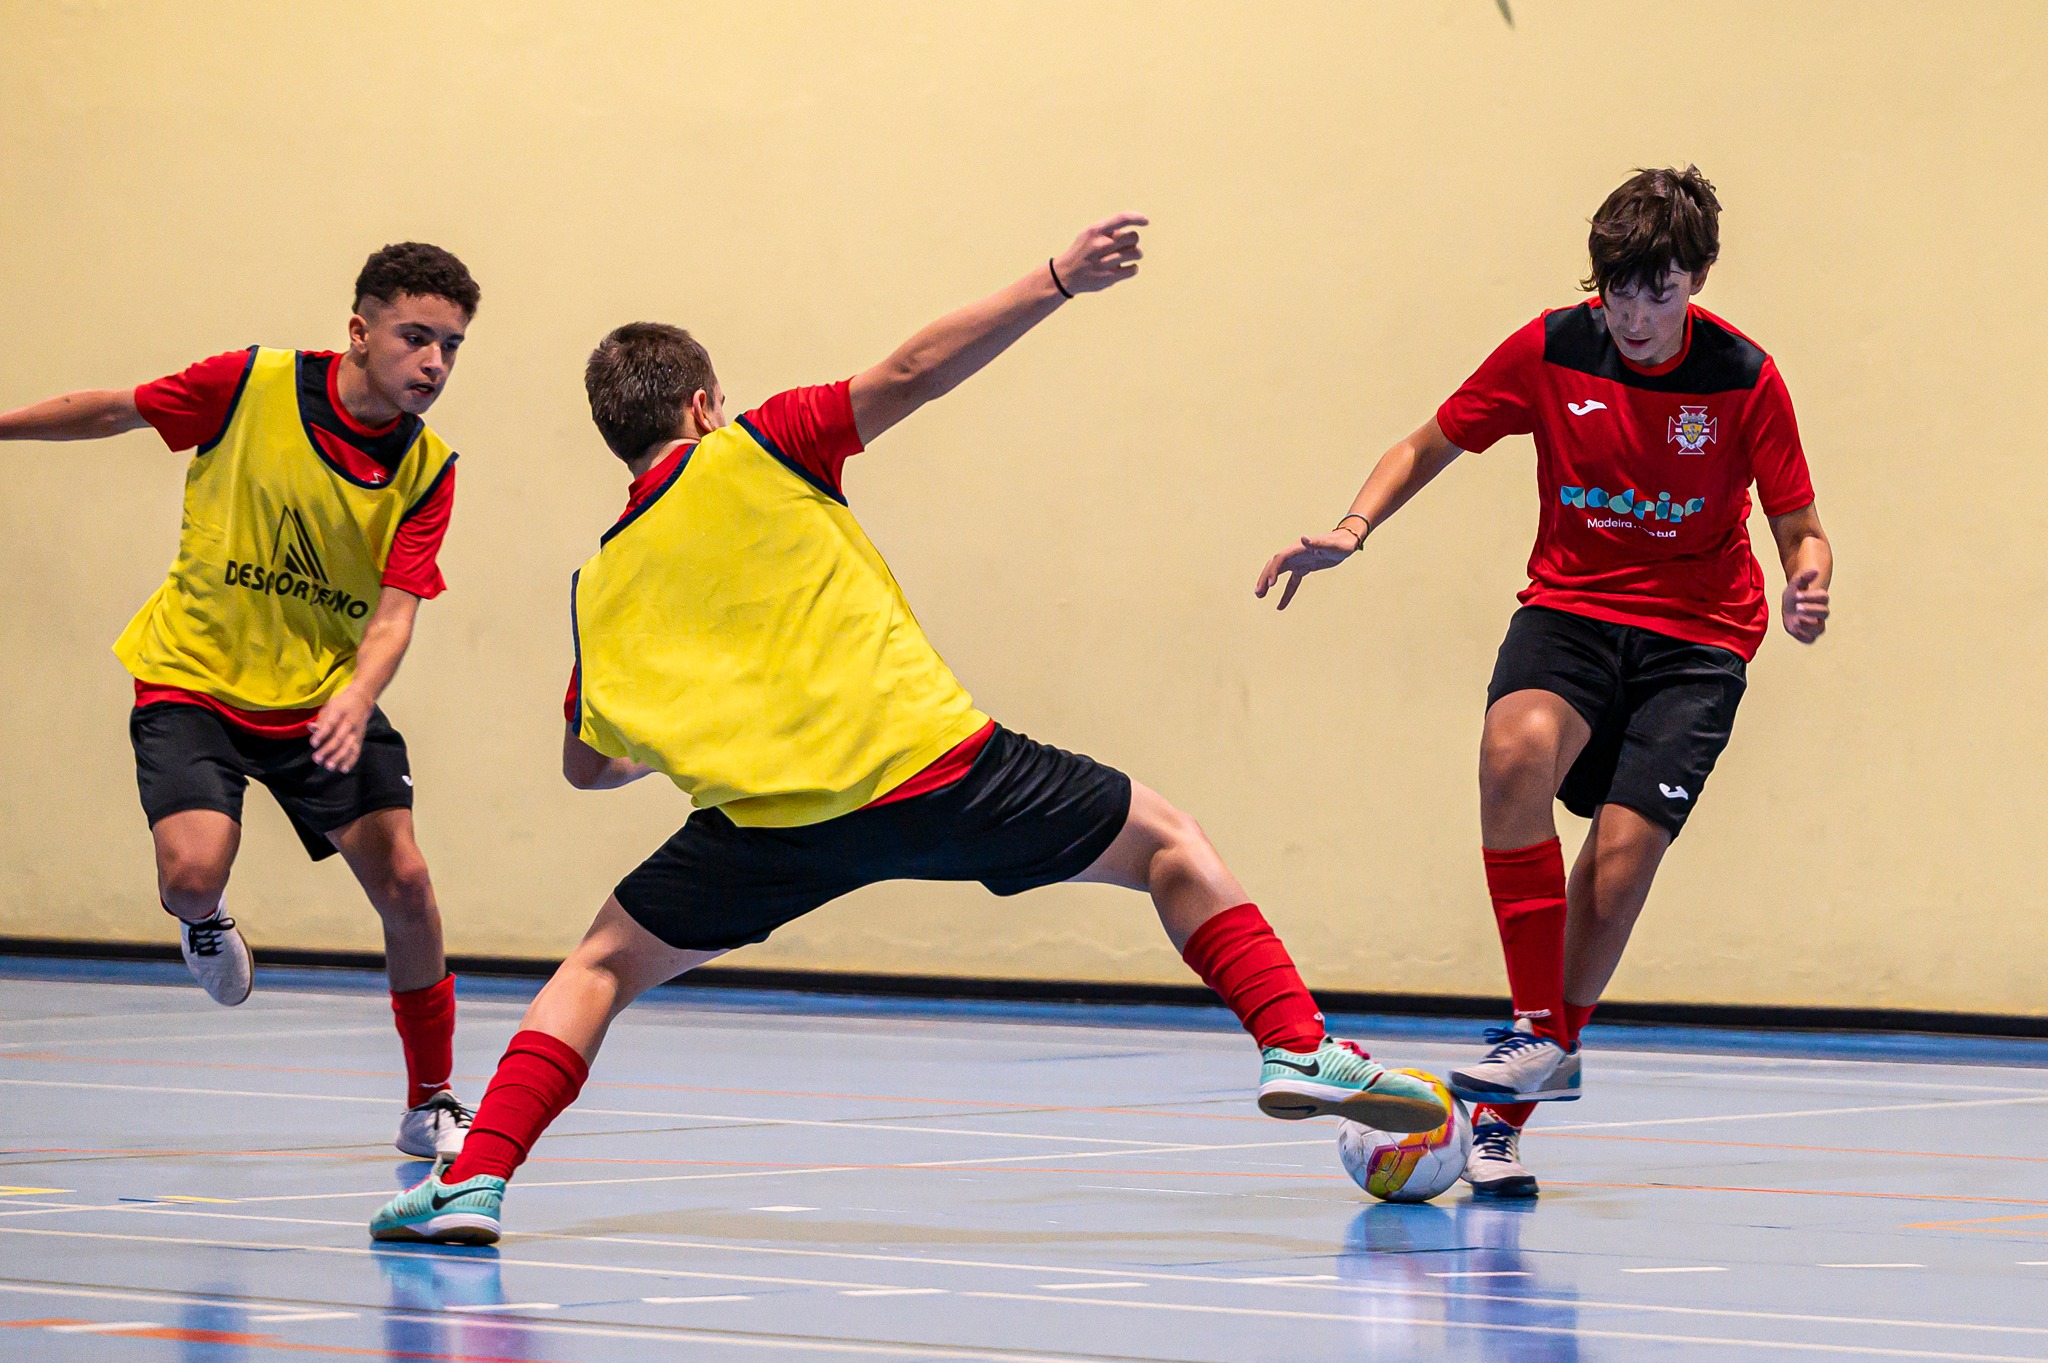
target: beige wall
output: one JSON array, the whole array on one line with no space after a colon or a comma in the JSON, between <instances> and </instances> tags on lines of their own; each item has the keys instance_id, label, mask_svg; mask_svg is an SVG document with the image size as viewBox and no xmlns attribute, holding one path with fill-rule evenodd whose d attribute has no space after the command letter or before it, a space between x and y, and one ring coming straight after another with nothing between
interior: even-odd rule
<instances>
[{"instance_id":1,"label":"beige wall","mask_svg":"<svg viewBox=\"0 0 2048 1363\"><path fill-rule=\"evenodd\" d=\"M642 315L686 323L707 341L738 404L871 362L921 321L1030 269L1094 215L1130 206L1155 216L1141 280L1060 314L1001 365L855 462L848 489L941 647L985 707L1015 727L1124 765L1198 814L1323 986L1470 993L1504 988L1476 854L1475 748L1487 670L1521 578L1536 503L1526 440L1463 461L1352 564L1277 619L1248 593L1258 563L1289 536L1334 522L1375 454L1415 424L1514 325L1574 296L1586 215L1632 166L1697 160L1723 191L1725 255L1703 300L1765 343L1789 377L1840 564L1835 631L1814 651L1772 637L1705 807L1673 854L1613 994L1633 998L2048 1012L2040 841L2044 571L2038 264L2048 110L2048 10L2035 4L1519 2L1512 30L1487 0L1376 0L1363 4L533 4L10 5L0 76L0 404L150 377L222 348L336 343L354 268L379 243L418 236L458 250L483 282L484 307L436 425L464 454L447 577L387 706L412 743L422 828L457 951L547 956L571 943L612 884L684 816L665 785L579 796L556 777L567 577L621 503L623 479L581 411L580 358L607 326ZM145 432L97 446L6 446L0 623L0 934L163 940L123 728L128 682L106 647L172 555L182 463ZM1187 978L1136 896L1072 887L1001 902L967 887L881 886L820 912L736 964L1180 982ZM273 805L255 796L231 903L259 945L372 948L375 920L338 865L308 866Z\"/></svg>"}]
</instances>

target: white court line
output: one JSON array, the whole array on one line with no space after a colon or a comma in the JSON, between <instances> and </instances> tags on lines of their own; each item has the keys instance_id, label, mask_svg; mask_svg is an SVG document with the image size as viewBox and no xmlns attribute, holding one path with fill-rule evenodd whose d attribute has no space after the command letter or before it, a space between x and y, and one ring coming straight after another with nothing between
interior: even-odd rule
<instances>
[{"instance_id":1,"label":"white court line","mask_svg":"<svg viewBox=\"0 0 2048 1363\"><path fill-rule=\"evenodd\" d=\"M131 1321L127 1322L89 1323L45 1326L41 1328L53 1333L68 1334L90 1334L162 1328L161 1323L152 1321Z\"/></svg>"},{"instance_id":2,"label":"white court line","mask_svg":"<svg viewBox=\"0 0 2048 1363\"><path fill-rule=\"evenodd\" d=\"M357 1318L360 1313L353 1311L314 1311L310 1312L293 1312L277 1314L257 1314L246 1317L249 1321L259 1323L284 1323L349 1319Z\"/></svg>"},{"instance_id":3,"label":"white court line","mask_svg":"<svg viewBox=\"0 0 2048 1363\"><path fill-rule=\"evenodd\" d=\"M782 1205L770 1205L749 1208L748 1210L756 1212L785 1213L815 1212L821 1209L814 1206Z\"/></svg>"},{"instance_id":4,"label":"white court line","mask_svg":"<svg viewBox=\"0 0 2048 1363\"><path fill-rule=\"evenodd\" d=\"M1923 1110L1952 1110L2048 1103L2048 1094L2027 1097L1969 1100L1950 1103L1938 1102L1737 1114L1595 1123L1561 1123L1533 1129L1539 1132L1546 1130L1554 1132L1627 1129L1791 1118L1820 1117Z\"/></svg>"},{"instance_id":5,"label":"white court line","mask_svg":"<svg viewBox=\"0 0 2048 1363\"><path fill-rule=\"evenodd\" d=\"M751 1295L741 1294L722 1294L716 1295L644 1297L639 1299L643 1304L685 1304L748 1301L754 1300Z\"/></svg>"},{"instance_id":6,"label":"white court line","mask_svg":"<svg viewBox=\"0 0 2048 1363\"><path fill-rule=\"evenodd\" d=\"M845 1297L888 1297L907 1296L948 1295L950 1290L941 1288L931 1288L897 1287L841 1290L838 1295Z\"/></svg>"},{"instance_id":7,"label":"white court line","mask_svg":"<svg viewBox=\"0 0 2048 1363\"><path fill-rule=\"evenodd\" d=\"M1055 1292L1120 1289L1144 1289L1151 1285L1140 1281L1112 1281L1104 1282L1046 1284L1035 1285L1039 1290Z\"/></svg>"},{"instance_id":8,"label":"white court line","mask_svg":"<svg viewBox=\"0 0 2048 1363\"><path fill-rule=\"evenodd\" d=\"M1496 1271L1474 1271L1443 1271L1426 1273L1428 1277L1442 1279L1482 1279L1505 1278L1525 1278L1534 1276L1531 1272L1502 1270Z\"/></svg>"},{"instance_id":9,"label":"white court line","mask_svg":"<svg viewBox=\"0 0 2048 1363\"><path fill-rule=\"evenodd\" d=\"M126 1044L182 1044L216 1042L240 1045L251 1041L351 1035L382 1035L391 1031L390 1026L364 1026L264 1032L213 1033L11 1042L0 1043L0 1060L12 1059L4 1052L25 1049L68 1051L91 1046ZM97 1063L126 1063L97 1061L88 1056L67 1054L62 1058L70 1063L89 1065Z\"/></svg>"},{"instance_id":10,"label":"white court line","mask_svg":"<svg viewBox=\"0 0 2048 1363\"><path fill-rule=\"evenodd\" d=\"M1672 1343L1766 1350L1859 1355L1865 1357L1960 1361L1964 1363L2043 1363L2043 1357L1978 1354L1809 1343L1778 1340L1632 1332L1577 1327L1395 1317L1389 1323L1448 1331L1464 1330L1586 1339L1607 1339L1646 1343ZM1123 1308L1133 1310L1340 1323L1353 1326L1374 1323L1374 1317L1326 1312L1051 1296L1035 1294L970 1291L959 1295L980 1299Z\"/></svg>"},{"instance_id":11,"label":"white court line","mask_svg":"<svg viewBox=\"0 0 2048 1363\"><path fill-rule=\"evenodd\" d=\"M443 1312L485 1314L489 1313L523 1311L551 1311L561 1309L560 1304L543 1302L528 1302L522 1303L480 1304L447 1306L439 1308Z\"/></svg>"},{"instance_id":12,"label":"white court line","mask_svg":"<svg viewBox=\"0 0 2048 1363\"><path fill-rule=\"evenodd\" d=\"M1229 1277L1139 1270L1137 1274L1152 1283L1186 1284L1209 1290L1221 1285L1274 1285L1359 1296L1453 1303L1493 1303L1802 1324L1888 1327L2027 1336L2048 1336L2048 1327L1749 1310L1546 1296L1441 1290L1343 1282L1328 1274ZM564 1239L581 1244L619 1244L638 1248L702 1250L717 1255L750 1254L933 1267L955 1267L1042 1275L1055 1267L1048 1265L615 1236L560 1237L522 1236L526 1239ZM283 1249L348 1256L384 1256L437 1260L439 1254L378 1248L0 1227L0 1235L8 1234L201 1247ZM527 1259L506 1260L523 1267L629 1275L753 1282L802 1287L873 1287L881 1284ZM138 1300L169 1299L163 1297L0 1283L0 1292ZM286 1218L242 1218L226 1213L173 1211L151 1215L196 1215L220 1219L282 1220ZM1077 1277L1111 1278L1119 1270L1058 1268ZM299 1224L354 1228L354 1223L312 1221ZM2048 1363L2047 1356L2017 1363ZM202 1305L221 1303L187 1298ZM961 1288L959 1295L977 1295Z\"/></svg>"},{"instance_id":13,"label":"white court line","mask_svg":"<svg viewBox=\"0 0 2048 1363\"><path fill-rule=\"evenodd\" d=\"M1666 1267L1647 1267L1625 1268L1619 1271L1630 1274L1673 1274L1718 1273L1730 1271L1724 1266L1668 1266Z\"/></svg>"},{"instance_id":14,"label":"white court line","mask_svg":"<svg viewBox=\"0 0 2048 1363\"><path fill-rule=\"evenodd\" d=\"M1820 1263L1816 1267L1831 1269L1924 1269L1927 1265L1916 1263Z\"/></svg>"}]
</instances>

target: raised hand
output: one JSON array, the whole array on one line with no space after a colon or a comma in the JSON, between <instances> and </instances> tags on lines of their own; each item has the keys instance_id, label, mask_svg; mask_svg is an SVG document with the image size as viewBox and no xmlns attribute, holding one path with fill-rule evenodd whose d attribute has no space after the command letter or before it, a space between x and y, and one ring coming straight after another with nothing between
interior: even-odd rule
<instances>
[{"instance_id":1,"label":"raised hand","mask_svg":"<svg viewBox=\"0 0 2048 1363\"><path fill-rule=\"evenodd\" d=\"M1142 214L1126 212L1114 215L1083 230L1068 249L1056 257L1053 266L1059 282L1068 293L1076 294L1099 291L1135 274L1142 256L1137 229L1149 225L1149 219Z\"/></svg>"},{"instance_id":2,"label":"raised hand","mask_svg":"<svg viewBox=\"0 0 2048 1363\"><path fill-rule=\"evenodd\" d=\"M1812 644L1824 633L1830 609L1830 595L1827 589L1813 586L1820 576L1818 569L1807 568L1786 583L1781 600L1781 619L1787 632L1803 644Z\"/></svg>"},{"instance_id":3,"label":"raised hand","mask_svg":"<svg viewBox=\"0 0 2048 1363\"><path fill-rule=\"evenodd\" d=\"M1276 608L1284 610L1292 600L1306 574L1335 566L1354 554L1363 542L1356 531L1345 525L1319 535L1301 537L1298 545L1282 551L1271 558L1262 571L1255 587L1255 596L1263 600L1282 575L1290 575Z\"/></svg>"}]
</instances>

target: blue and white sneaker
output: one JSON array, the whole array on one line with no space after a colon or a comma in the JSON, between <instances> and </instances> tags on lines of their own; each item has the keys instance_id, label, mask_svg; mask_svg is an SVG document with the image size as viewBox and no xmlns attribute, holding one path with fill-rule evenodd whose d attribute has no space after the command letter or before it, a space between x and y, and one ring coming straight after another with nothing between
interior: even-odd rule
<instances>
[{"instance_id":1,"label":"blue and white sneaker","mask_svg":"<svg viewBox=\"0 0 2048 1363\"><path fill-rule=\"evenodd\" d=\"M1345 1117L1381 1131L1407 1133L1432 1130L1447 1121L1448 1112L1431 1085L1406 1073L1384 1069L1353 1042L1325 1038L1316 1052L1300 1053L1273 1046L1264 1050L1258 1105L1267 1116L1290 1120L1326 1115Z\"/></svg>"},{"instance_id":2,"label":"blue and white sneaker","mask_svg":"<svg viewBox=\"0 0 2048 1363\"><path fill-rule=\"evenodd\" d=\"M1580 1096L1581 1058L1577 1050L1568 1052L1555 1040L1537 1035L1528 1019L1519 1019L1510 1027L1489 1027L1484 1034L1491 1047L1486 1056L1473 1065L1451 1071L1446 1084L1456 1096L1469 1102L1511 1103L1532 1101L1575 1100Z\"/></svg>"},{"instance_id":3,"label":"blue and white sneaker","mask_svg":"<svg viewBox=\"0 0 2048 1363\"><path fill-rule=\"evenodd\" d=\"M1472 1188L1475 1196L1494 1198L1534 1198L1540 1194L1536 1177L1519 1161L1519 1129L1504 1120L1488 1115L1476 1119L1473 1128L1473 1143L1461 1176Z\"/></svg>"},{"instance_id":4,"label":"blue and white sneaker","mask_svg":"<svg viewBox=\"0 0 2048 1363\"><path fill-rule=\"evenodd\" d=\"M500 1237L499 1211L507 1180L496 1176L478 1175L453 1185L440 1181L446 1165L438 1164L426 1180L389 1201L369 1222L372 1240L484 1245L496 1243Z\"/></svg>"}]
</instances>

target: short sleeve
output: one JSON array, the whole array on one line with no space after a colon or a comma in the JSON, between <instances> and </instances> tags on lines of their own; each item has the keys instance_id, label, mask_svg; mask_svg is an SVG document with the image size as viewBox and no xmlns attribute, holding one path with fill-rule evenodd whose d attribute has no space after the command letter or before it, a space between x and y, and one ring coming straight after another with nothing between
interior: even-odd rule
<instances>
[{"instance_id":1,"label":"short sleeve","mask_svg":"<svg viewBox=\"0 0 2048 1363\"><path fill-rule=\"evenodd\" d=\"M578 723L579 717L580 689L580 666L572 665L563 707L565 720L572 725Z\"/></svg>"},{"instance_id":2,"label":"short sleeve","mask_svg":"<svg viewBox=\"0 0 2048 1363\"><path fill-rule=\"evenodd\" d=\"M1767 516L1781 516L1813 504L1815 496L1789 393L1773 359L1766 361L1748 413L1747 432L1751 462L1761 506Z\"/></svg>"},{"instance_id":3,"label":"short sleeve","mask_svg":"<svg viewBox=\"0 0 2048 1363\"><path fill-rule=\"evenodd\" d=\"M767 444L771 452L794 464L836 494L841 494L841 478L845 461L864 449L854 421L849 379L832 384L797 388L778 394L742 416L741 421Z\"/></svg>"},{"instance_id":4,"label":"short sleeve","mask_svg":"<svg viewBox=\"0 0 2048 1363\"><path fill-rule=\"evenodd\" d=\"M1504 341L1438 410L1436 419L1447 440L1467 452L1482 452L1506 436L1533 432L1535 387L1541 368L1544 344L1544 322L1540 316Z\"/></svg>"},{"instance_id":5,"label":"short sleeve","mask_svg":"<svg viewBox=\"0 0 2048 1363\"><path fill-rule=\"evenodd\" d=\"M455 484L455 461L452 455L439 478L402 520L395 535L382 576L381 583L429 600L445 592L446 583L438 567L438 555L451 519Z\"/></svg>"},{"instance_id":6,"label":"short sleeve","mask_svg":"<svg viewBox=\"0 0 2048 1363\"><path fill-rule=\"evenodd\" d=\"M256 351L253 347L206 358L175 374L138 386L133 394L138 411L174 452L213 444L223 434Z\"/></svg>"}]
</instances>

